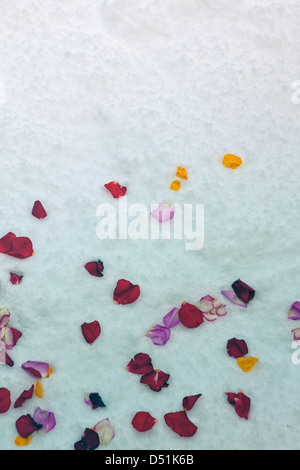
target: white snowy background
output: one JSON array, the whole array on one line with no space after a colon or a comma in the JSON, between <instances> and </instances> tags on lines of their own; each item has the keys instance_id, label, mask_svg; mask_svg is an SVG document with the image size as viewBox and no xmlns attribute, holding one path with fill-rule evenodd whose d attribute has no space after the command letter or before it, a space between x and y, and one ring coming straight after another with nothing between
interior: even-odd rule
<instances>
[{"instance_id":1,"label":"white snowy background","mask_svg":"<svg viewBox=\"0 0 300 470\"><path fill-rule=\"evenodd\" d=\"M15 449L16 419L22 414L32 414L37 406L55 413L57 425L48 435L34 434L30 446L18 449L71 449L84 430L107 416L115 428L115 437L106 450L166 449L299 449L300 422L299 391L300 366L292 362L292 328L299 325L286 319L290 304L300 298L299 201L299 156L300 106L293 98L293 82L300 79L300 4L294 0L0 0L0 78L1 82L0 129L1 162L0 237L10 231L32 239L35 255L23 261L0 254L0 303L11 311L10 324L24 334L10 353L15 365L0 367L0 387L8 387L13 401L34 382L20 367L27 360L49 361L54 373L42 382L44 398L34 398L0 416L0 449ZM202 251L185 251L184 240L98 240L96 209L102 203L118 204L102 185L115 179L128 188L128 203L149 204L168 200L182 204L205 204L205 241ZM178 324L165 347L155 346L144 334L170 310L185 300L192 303L209 294L218 298L238 277L256 289L256 295L247 310L228 303L228 315L192 331ZM151 355L154 366L170 374L169 386L156 393L139 383L139 377L124 370L128 362L139 351ZM163 414L180 410L183 396L203 393L188 417L199 427L193 438L181 438L166 426ZM234 337L246 340L250 355L260 359L250 373L244 373L226 351L227 340ZM139 301L127 306L115 305L111 295L120 277L141 285ZM240 419L223 393L241 390L252 399L249 420ZM148 411L158 420L151 431L141 434L130 425L135 412ZM84 341L79 325L98 319L103 331L92 347ZM104 264L104 278L91 277L83 267L86 262L100 258ZM169 189L178 165L187 168L188 178L177 193ZM83 402L84 394L98 391L107 407L93 410ZM235 171L224 168L221 160L226 152L241 156L244 164ZM49 214L43 221L30 215L34 200L40 199ZM17 287L9 282L10 270L25 276Z\"/></svg>"}]
</instances>

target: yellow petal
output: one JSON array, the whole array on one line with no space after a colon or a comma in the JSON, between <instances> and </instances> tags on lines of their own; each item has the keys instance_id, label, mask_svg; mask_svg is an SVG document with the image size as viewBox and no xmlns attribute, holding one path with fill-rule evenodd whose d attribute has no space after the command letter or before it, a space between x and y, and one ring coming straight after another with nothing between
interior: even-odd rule
<instances>
[{"instance_id":1,"label":"yellow petal","mask_svg":"<svg viewBox=\"0 0 300 470\"><path fill-rule=\"evenodd\" d=\"M240 368L245 372L249 372L258 361L258 359L254 357L239 357L237 360L237 362Z\"/></svg>"},{"instance_id":2,"label":"yellow petal","mask_svg":"<svg viewBox=\"0 0 300 470\"><path fill-rule=\"evenodd\" d=\"M181 185L180 181L179 180L175 180L171 183L170 188L171 189L175 191L178 191Z\"/></svg>"},{"instance_id":3,"label":"yellow petal","mask_svg":"<svg viewBox=\"0 0 300 470\"><path fill-rule=\"evenodd\" d=\"M177 169L176 176L186 180L188 179L186 169L184 168L178 167Z\"/></svg>"},{"instance_id":4,"label":"yellow petal","mask_svg":"<svg viewBox=\"0 0 300 470\"><path fill-rule=\"evenodd\" d=\"M231 169L235 169L241 165L242 163L242 159L239 157L232 154L226 154L223 158L223 162L224 166Z\"/></svg>"},{"instance_id":5,"label":"yellow petal","mask_svg":"<svg viewBox=\"0 0 300 470\"><path fill-rule=\"evenodd\" d=\"M51 367L49 365L49 368L48 373L46 377L47 379L50 375L51 373L52 375L53 371Z\"/></svg>"},{"instance_id":6,"label":"yellow petal","mask_svg":"<svg viewBox=\"0 0 300 470\"><path fill-rule=\"evenodd\" d=\"M15 444L18 446L25 446L29 444L31 440L32 436L33 435L29 435L27 438L23 438L19 434L15 440Z\"/></svg>"},{"instance_id":7,"label":"yellow petal","mask_svg":"<svg viewBox=\"0 0 300 470\"><path fill-rule=\"evenodd\" d=\"M43 396L43 392L41 384L37 379L35 390L35 395L42 398Z\"/></svg>"}]
</instances>

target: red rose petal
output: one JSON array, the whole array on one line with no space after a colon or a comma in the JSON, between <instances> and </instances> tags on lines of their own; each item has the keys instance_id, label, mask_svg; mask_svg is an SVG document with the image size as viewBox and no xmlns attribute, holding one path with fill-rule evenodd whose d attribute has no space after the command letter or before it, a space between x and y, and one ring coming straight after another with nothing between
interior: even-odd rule
<instances>
[{"instance_id":1,"label":"red rose petal","mask_svg":"<svg viewBox=\"0 0 300 470\"><path fill-rule=\"evenodd\" d=\"M122 279L118 280L117 285L114 291L113 298L113 299L116 303L124 305L133 303L137 300L140 294L140 289L138 285L134 285L130 282L126 280Z\"/></svg>"},{"instance_id":2,"label":"red rose petal","mask_svg":"<svg viewBox=\"0 0 300 470\"><path fill-rule=\"evenodd\" d=\"M239 279L238 279L231 286L238 298L240 298L243 302L247 304L248 303L254 298L255 294L255 290L253 289L249 286Z\"/></svg>"},{"instance_id":3,"label":"red rose petal","mask_svg":"<svg viewBox=\"0 0 300 470\"><path fill-rule=\"evenodd\" d=\"M22 335L22 333L18 330L14 328L10 327L10 330L12 334L13 342L13 346L15 346L17 342Z\"/></svg>"},{"instance_id":4,"label":"red rose petal","mask_svg":"<svg viewBox=\"0 0 300 470\"><path fill-rule=\"evenodd\" d=\"M132 425L136 430L140 432L144 432L149 430L153 427L157 420L151 416L151 414L147 412L137 412L134 417L132 421Z\"/></svg>"},{"instance_id":5,"label":"red rose petal","mask_svg":"<svg viewBox=\"0 0 300 470\"><path fill-rule=\"evenodd\" d=\"M11 367L14 365L14 362L5 350L1 349L0 352L0 364L5 364Z\"/></svg>"},{"instance_id":6,"label":"red rose petal","mask_svg":"<svg viewBox=\"0 0 300 470\"><path fill-rule=\"evenodd\" d=\"M35 201L33 206L32 213L33 216L39 219L42 219L46 217L47 215L47 214L42 204L38 199L37 201Z\"/></svg>"},{"instance_id":7,"label":"red rose petal","mask_svg":"<svg viewBox=\"0 0 300 470\"><path fill-rule=\"evenodd\" d=\"M14 404L14 408L16 408L21 407L26 400L32 398L34 390L34 385L32 385L29 390L24 390L21 394L17 399Z\"/></svg>"},{"instance_id":8,"label":"red rose petal","mask_svg":"<svg viewBox=\"0 0 300 470\"><path fill-rule=\"evenodd\" d=\"M11 272L10 275L10 281L13 285L17 285L20 284L21 280L22 280L23 276Z\"/></svg>"},{"instance_id":9,"label":"red rose petal","mask_svg":"<svg viewBox=\"0 0 300 470\"><path fill-rule=\"evenodd\" d=\"M101 328L99 323L96 319L95 321L88 323L84 322L81 326L82 333L87 343L92 344L99 336L101 332Z\"/></svg>"},{"instance_id":10,"label":"red rose petal","mask_svg":"<svg viewBox=\"0 0 300 470\"><path fill-rule=\"evenodd\" d=\"M231 339L227 341L227 349L228 355L234 358L242 357L248 353L248 348L246 343L242 338L241 340L234 338Z\"/></svg>"},{"instance_id":11,"label":"red rose petal","mask_svg":"<svg viewBox=\"0 0 300 470\"><path fill-rule=\"evenodd\" d=\"M92 261L85 264L85 268L92 276L99 277L103 277L103 274L104 266L102 262L103 261L97 260L99 261Z\"/></svg>"},{"instance_id":12,"label":"red rose petal","mask_svg":"<svg viewBox=\"0 0 300 470\"><path fill-rule=\"evenodd\" d=\"M184 410L188 411L191 410L199 398L200 398L202 394L196 394L198 395L188 396L184 397L182 403Z\"/></svg>"},{"instance_id":13,"label":"red rose petal","mask_svg":"<svg viewBox=\"0 0 300 470\"><path fill-rule=\"evenodd\" d=\"M153 391L158 392L163 388L168 387L169 384L167 382L170 376L170 375L165 373L162 371L158 369L155 370L142 376L140 380L140 384L141 383L148 385Z\"/></svg>"},{"instance_id":14,"label":"red rose petal","mask_svg":"<svg viewBox=\"0 0 300 470\"><path fill-rule=\"evenodd\" d=\"M19 435L25 439L34 432L40 429L43 426L40 424L38 425L29 414L25 415L22 415L16 422L16 428L17 430Z\"/></svg>"},{"instance_id":15,"label":"red rose petal","mask_svg":"<svg viewBox=\"0 0 300 470\"><path fill-rule=\"evenodd\" d=\"M168 413L164 415L165 422L173 431L183 437L190 437L195 434L197 430L197 426L191 422L186 413L186 411L177 411L179 412Z\"/></svg>"},{"instance_id":16,"label":"red rose petal","mask_svg":"<svg viewBox=\"0 0 300 470\"><path fill-rule=\"evenodd\" d=\"M200 310L194 305L187 302L183 302L178 312L178 315L180 320L182 324L188 328L195 328L202 324L204 320L203 321L203 316Z\"/></svg>"},{"instance_id":17,"label":"red rose petal","mask_svg":"<svg viewBox=\"0 0 300 470\"><path fill-rule=\"evenodd\" d=\"M11 246L12 241L16 238L16 235L11 232L10 232L0 239L0 252L6 254L9 250Z\"/></svg>"},{"instance_id":18,"label":"red rose petal","mask_svg":"<svg viewBox=\"0 0 300 470\"><path fill-rule=\"evenodd\" d=\"M145 353L139 353L134 356L133 360L132 358L126 367L129 372L142 375L147 374L153 371L154 369L152 363L152 361L149 355Z\"/></svg>"},{"instance_id":19,"label":"red rose petal","mask_svg":"<svg viewBox=\"0 0 300 470\"><path fill-rule=\"evenodd\" d=\"M110 192L113 196L114 198L118 198L124 196L126 193L127 189L125 186L121 186L118 182L114 181L111 182L104 185Z\"/></svg>"},{"instance_id":20,"label":"red rose petal","mask_svg":"<svg viewBox=\"0 0 300 470\"><path fill-rule=\"evenodd\" d=\"M24 259L33 255L33 251L32 244L31 240L27 237L17 237L11 232L10 232L0 239L0 252L20 259Z\"/></svg>"},{"instance_id":21,"label":"red rose petal","mask_svg":"<svg viewBox=\"0 0 300 470\"><path fill-rule=\"evenodd\" d=\"M0 413L2 414L6 412L7 412L10 407L11 403L10 395L10 391L8 389L4 388L0 388Z\"/></svg>"},{"instance_id":22,"label":"red rose petal","mask_svg":"<svg viewBox=\"0 0 300 470\"><path fill-rule=\"evenodd\" d=\"M235 410L239 417L246 419L248 419L248 415L250 410L251 401L249 397L244 394L244 393L240 392L236 394L229 392L231 393L226 393L227 397L229 403L235 406Z\"/></svg>"}]
</instances>

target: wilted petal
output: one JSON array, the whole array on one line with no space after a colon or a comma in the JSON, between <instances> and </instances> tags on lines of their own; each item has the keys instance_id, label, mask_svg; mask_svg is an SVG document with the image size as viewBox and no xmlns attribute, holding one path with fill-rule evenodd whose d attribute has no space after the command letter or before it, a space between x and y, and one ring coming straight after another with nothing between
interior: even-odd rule
<instances>
[{"instance_id":1,"label":"wilted petal","mask_svg":"<svg viewBox=\"0 0 300 470\"><path fill-rule=\"evenodd\" d=\"M92 261L85 264L85 268L92 276L99 277L103 277L103 274L104 266L102 261L98 260L99 261Z\"/></svg>"},{"instance_id":2,"label":"wilted petal","mask_svg":"<svg viewBox=\"0 0 300 470\"><path fill-rule=\"evenodd\" d=\"M218 317L219 316L215 313L210 312L204 313L202 312L203 317L208 321L215 321Z\"/></svg>"},{"instance_id":3,"label":"wilted petal","mask_svg":"<svg viewBox=\"0 0 300 470\"><path fill-rule=\"evenodd\" d=\"M255 290L249 286L239 279L237 279L231 286L234 291L240 300L241 299L244 303L248 303L254 298L255 294Z\"/></svg>"},{"instance_id":4,"label":"wilted petal","mask_svg":"<svg viewBox=\"0 0 300 470\"><path fill-rule=\"evenodd\" d=\"M14 404L14 408L17 408L22 406L25 401L32 398L34 390L34 385L32 385L29 390L24 390L15 402Z\"/></svg>"},{"instance_id":5,"label":"wilted petal","mask_svg":"<svg viewBox=\"0 0 300 470\"><path fill-rule=\"evenodd\" d=\"M140 382L149 386L152 391L158 392L163 388L168 386L169 384L167 383L170 376L170 375L165 373L162 371L158 369L155 370L142 376Z\"/></svg>"},{"instance_id":6,"label":"wilted petal","mask_svg":"<svg viewBox=\"0 0 300 470\"><path fill-rule=\"evenodd\" d=\"M196 394L198 395L187 396L183 398L182 404L185 411L188 411L192 409L197 401L202 395L203 394Z\"/></svg>"},{"instance_id":7,"label":"wilted petal","mask_svg":"<svg viewBox=\"0 0 300 470\"><path fill-rule=\"evenodd\" d=\"M126 194L127 190L128 189L124 186L121 186L118 182L114 181L111 182L104 185L110 192L114 198L118 198L123 196Z\"/></svg>"},{"instance_id":8,"label":"wilted petal","mask_svg":"<svg viewBox=\"0 0 300 470\"><path fill-rule=\"evenodd\" d=\"M0 414L7 412L10 407L11 403L10 392L7 388L3 387L1 388L0 389Z\"/></svg>"},{"instance_id":9,"label":"wilted petal","mask_svg":"<svg viewBox=\"0 0 300 470\"><path fill-rule=\"evenodd\" d=\"M115 432L113 427L109 419L107 418L97 423L93 428L94 431L98 434L100 442L100 444L105 446L109 444L114 437L115 436Z\"/></svg>"},{"instance_id":10,"label":"wilted petal","mask_svg":"<svg viewBox=\"0 0 300 470\"><path fill-rule=\"evenodd\" d=\"M182 437L191 437L195 434L197 430L197 426L188 418L186 411L179 411L177 412L164 414L164 418L166 423L174 432L178 434Z\"/></svg>"},{"instance_id":11,"label":"wilted petal","mask_svg":"<svg viewBox=\"0 0 300 470\"><path fill-rule=\"evenodd\" d=\"M32 215L37 218L39 219L43 219L48 216L47 215L46 211L42 204L38 199L36 202L35 200L32 210Z\"/></svg>"},{"instance_id":12,"label":"wilted petal","mask_svg":"<svg viewBox=\"0 0 300 470\"><path fill-rule=\"evenodd\" d=\"M247 304L237 297L237 296L234 291L228 291L222 290L221 293L233 303L239 306L247 308Z\"/></svg>"},{"instance_id":13,"label":"wilted petal","mask_svg":"<svg viewBox=\"0 0 300 470\"><path fill-rule=\"evenodd\" d=\"M89 393L84 396L84 402L93 409L97 409L99 407L105 407L105 405L102 400L99 394L97 393Z\"/></svg>"},{"instance_id":14,"label":"wilted petal","mask_svg":"<svg viewBox=\"0 0 300 470\"><path fill-rule=\"evenodd\" d=\"M49 432L56 426L56 422L55 417L53 412L45 411L47 410L42 410L41 408L37 407L35 411L33 416L33 420L39 425L42 426L40 430L44 433L48 433Z\"/></svg>"},{"instance_id":15,"label":"wilted petal","mask_svg":"<svg viewBox=\"0 0 300 470\"><path fill-rule=\"evenodd\" d=\"M1 239L0 240L0 252L5 254L11 256L15 257L19 259L24 259L29 257L34 254L31 240L27 237L17 237L12 233L10 232Z\"/></svg>"},{"instance_id":16,"label":"wilted petal","mask_svg":"<svg viewBox=\"0 0 300 470\"><path fill-rule=\"evenodd\" d=\"M203 313L207 313L211 311L214 307L214 298L209 295L202 297L197 305L197 306L201 311Z\"/></svg>"},{"instance_id":17,"label":"wilted petal","mask_svg":"<svg viewBox=\"0 0 300 470\"><path fill-rule=\"evenodd\" d=\"M288 313L288 319L295 320L296 320L300 319L300 303L299 301L295 301L290 307Z\"/></svg>"},{"instance_id":18,"label":"wilted petal","mask_svg":"<svg viewBox=\"0 0 300 470\"><path fill-rule=\"evenodd\" d=\"M49 364L44 362L38 361L28 361L24 363L23 363L21 367L24 370L30 375L36 378L46 378L51 373L51 369Z\"/></svg>"},{"instance_id":19,"label":"wilted petal","mask_svg":"<svg viewBox=\"0 0 300 470\"><path fill-rule=\"evenodd\" d=\"M98 321L96 319L95 321L88 323L84 322L81 326L81 330L84 337L84 338L88 344L92 344L99 336L101 332L101 327Z\"/></svg>"},{"instance_id":20,"label":"wilted petal","mask_svg":"<svg viewBox=\"0 0 300 470\"><path fill-rule=\"evenodd\" d=\"M152 361L149 355L145 353L139 353L134 356L134 359L131 359L129 363L128 363L126 367L129 372L142 375L149 373L153 371L153 368Z\"/></svg>"},{"instance_id":21,"label":"wilted petal","mask_svg":"<svg viewBox=\"0 0 300 470\"><path fill-rule=\"evenodd\" d=\"M172 328L181 322L178 315L179 309L180 308L174 307L164 316L163 321L164 325L168 328Z\"/></svg>"},{"instance_id":22,"label":"wilted petal","mask_svg":"<svg viewBox=\"0 0 300 470\"><path fill-rule=\"evenodd\" d=\"M86 428L82 436L81 440L75 443L74 445L74 449L77 450L93 450L97 448L100 444L99 436L95 430L88 428Z\"/></svg>"},{"instance_id":23,"label":"wilted petal","mask_svg":"<svg viewBox=\"0 0 300 470\"><path fill-rule=\"evenodd\" d=\"M248 353L248 348L246 343L245 340L241 339L231 338L227 343L227 349L228 355L234 358L242 357Z\"/></svg>"},{"instance_id":24,"label":"wilted petal","mask_svg":"<svg viewBox=\"0 0 300 470\"><path fill-rule=\"evenodd\" d=\"M162 222L170 220L174 217L175 212L175 208L174 204L162 203L160 204L159 204L157 208L156 208L152 211L150 213L154 218L160 222Z\"/></svg>"},{"instance_id":25,"label":"wilted petal","mask_svg":"<svg viewBox=\"0 0 300 470\"><path fill-rule=\"evenodd\" d=\"M152 340L153 344L158 345L165 345L169 339L170 337L170 329L164 326L160 325L156 325L150 329L146 335L148 337Z\"/></svg>"},{"instance_id":26,"label":"wilted petal","mask_svg":"<svg viewBox=\"0 0 300 470\"><path fill-rule=\"evenodd\" d=\"M150 413L146 412L137 412L132 420L132 425L137 431L141 432L145 432L149 430L153 427L157 420L157 419L153 418Z\"/></svg>"},{"instance_id":27,"label":"wilted petal","mask_svg":"<svg viewBox=\"0 0 300 470\"><path fill-rule=\"evenodd\" d=\"M117 283L116 287L113 294L113 299L116 303L124 305L133 303L137 300L140 294L140 289L138 285L133 285L130 281L122 279L120 279Z\"/></svg>"}]
</instances>

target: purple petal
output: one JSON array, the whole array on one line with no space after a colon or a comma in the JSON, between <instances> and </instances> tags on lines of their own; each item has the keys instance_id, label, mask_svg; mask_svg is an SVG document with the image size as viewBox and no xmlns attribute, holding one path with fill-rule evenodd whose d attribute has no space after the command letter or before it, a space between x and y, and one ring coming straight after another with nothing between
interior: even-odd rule
<instances>
[{"instance_id":1,"label":"purple petal","mask_svg":"<svg viewBox=\"0 0 300 470\"><path fill-rule=\"evenodd\" d=\"M224 291L224 290L220 292L232 302L237 305L243 307L247 308L247 304L242 301L242 300L238 298L234 291Z\"/></svg>"},{"instance_id":2,"label":"purple petal","mask_svg":"<svg viewBox=\"0 0 300 470\"><path fill-rule=\"evenodd\" d=\"M55 427L56 423L55 417L53 412L45 411L47 410L42 410L41 408L37 407L35 411L33 416L33 420L38 424L42 425L41 431L45 432L43 433L47 433L50 431Z\"/></svg>"},{"instance_id":3,"label":"purple petal","mask_svg":"<svg viewBox=\"0 0 300 470\"><path fill-rule=\"evenodd\" d=\"M36 378L43 378L47 377L49 370L49 364L44 362L38 361L28 361L24 363L23 363L21 367L24 370L30 375Z\"/></svg>"},{"instance_id":4,"label":"purple petal","mask_svg":"<svg viewBox=\"0 0 300 470\"><path fill-rule=\"evenodd\" d=\"M150 214L160 222L164 222L165 221L170 220L174 217L175 209L174 205L172 205L165 203L160 203L157 208L150 212Z\"/></svg>"},{"instance_id":5,"label":"purple petal","mask_svg":"<svg viewBox=\"0 0 300 470\"><path fill-rule=\"evenodd\" d=\"M169 339L170 337L170 329L164 326L156 324L153 328L150 329L146 335L147 337L151 338L152 342L156 345L165 345Z\"/></svg>"},{"instance_id":6,"label":"purple petal","mask_svg":"<svg viewBox=\"0 0 300 470\"><path fill-rule=\"evenodd\" d=\"M288 318L293 320L297 320L300 319L300 303L298 300L291 305L289 310L288 313Z\"/></svg>"},{"instance_id":7,"label":"purple petal","mask_svg":"<svg viewBox=\"0 0 300 470\"><path fill-rule=\"evenodd\" d=\"M296 329L292 329L291 332L293 333L294 337L294 341L299 341L300 339L300 328L294 328Z\"/></svg>"},{"instance_id":8,"label":"purple petal","mask_svg":"<svg viewBox=\"0 0 300 470\"><path fill-rule=\"evenodd\" d=\"M175 307L171 310L164 316L163 321L164 325L168 328L172 328L176 326L176 325L180 323L180 320L178 314L179 308Z\"/></svg>"}]
</instances>

